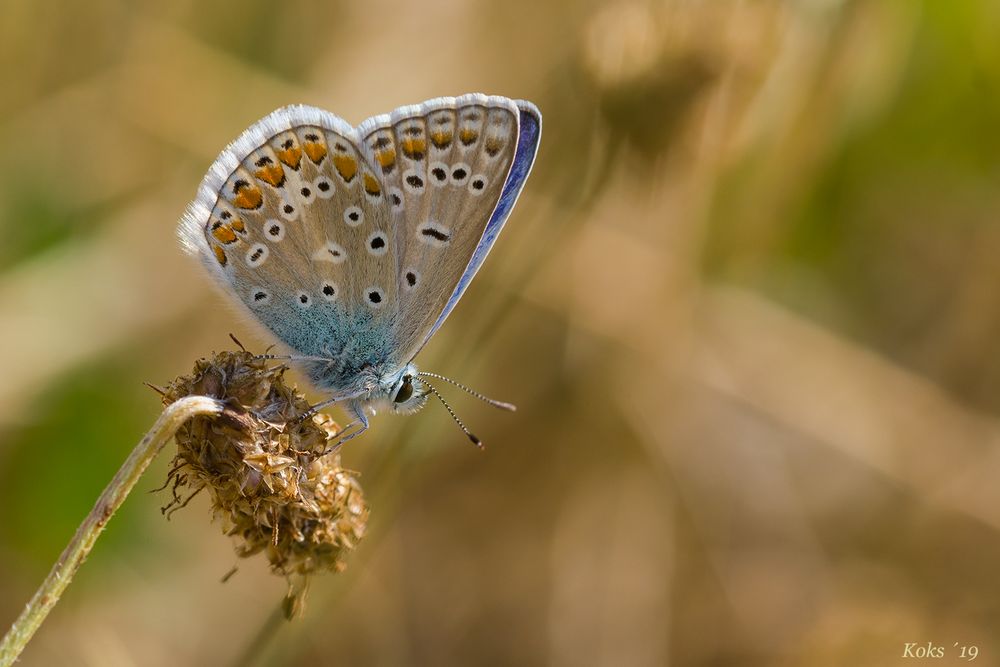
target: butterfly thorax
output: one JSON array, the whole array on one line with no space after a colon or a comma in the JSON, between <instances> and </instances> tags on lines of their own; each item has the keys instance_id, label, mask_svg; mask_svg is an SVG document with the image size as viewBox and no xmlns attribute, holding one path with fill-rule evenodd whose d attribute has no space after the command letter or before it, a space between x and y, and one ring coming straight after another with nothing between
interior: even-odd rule
<instances>
[{"instance_id":1,"label":"butterfly thorax","mask_svg":"<svg viewBox=\"0 0 1000 667\"><path fill-rule=\"evenodd\" d=\"M337 360L304 362L304 369L317 388L333 392L337 396L352 400L351 404L369 414L384 411L407 414L417 411L427 402L428 388L417 379L418 373L415 365L411 363L399 369L389 369L383 364L369 364L354 370L346 377Z\"/></svg>"}]
</instances>

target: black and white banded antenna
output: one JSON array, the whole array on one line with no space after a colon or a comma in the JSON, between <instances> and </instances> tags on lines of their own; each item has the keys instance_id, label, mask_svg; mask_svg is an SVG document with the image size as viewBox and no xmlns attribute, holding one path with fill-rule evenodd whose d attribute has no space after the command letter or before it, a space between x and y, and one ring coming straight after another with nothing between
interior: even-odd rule
<instances>
[{"instance_id":1,"label":"black and white banded antenna","mask_svg":"<svg viewBox=\"0 0 1000 667\"><path fill-rule=\"evenodd\" d=\"M505 410L512 411L516 411L516 406L510 403L496 400L488 397L450 378L439 374L428 372L418 372L417 375L435 378L445 381L463 390L473 396L494 407Z\"/></svg>"},{"instance_id":2,"label":"black and white banded antenna","mask_svg":"<svg viewBox=\"0 0 1000 667\"><path fill-rule=\"evenodd\" d=\"M473 444L477 446L480 450L485 449L482 441L470 431L464 424L451 407L435 387L425 380L421 379L420 381L434 394L447 410L453 419ZM424 375L422 372L420 375Z\"/></svg>"}]
</instances>

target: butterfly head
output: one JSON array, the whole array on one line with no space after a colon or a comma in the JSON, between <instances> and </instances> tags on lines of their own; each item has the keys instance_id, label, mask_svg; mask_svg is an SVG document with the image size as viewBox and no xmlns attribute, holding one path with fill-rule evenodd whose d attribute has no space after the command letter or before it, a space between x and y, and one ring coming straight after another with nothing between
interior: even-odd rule
<instances>
[{"instance_id":1,"label":"butterfly head","mask_svg":"<svg viewBox=\"0 0 1000 667\"><path fill-rule=\"evenodd\" d=\"M412 364L408 364L396 377L389 382L381 385L392 411L401 414L409 414L417 411L426 404L429 392L427 386L417 378L417 368Z\"/></svg>"}]
</instances>

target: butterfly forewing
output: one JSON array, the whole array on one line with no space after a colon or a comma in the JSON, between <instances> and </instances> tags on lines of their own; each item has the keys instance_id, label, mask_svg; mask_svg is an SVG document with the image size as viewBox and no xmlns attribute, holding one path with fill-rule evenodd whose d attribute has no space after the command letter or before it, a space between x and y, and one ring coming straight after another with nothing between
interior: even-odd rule
<instances>
[{"instance_id":1,"label":"butterfly forewing","mask_svg":"<svg viewBox=\"0 0 1000 667\"><path fill-rule=\"evenodd\" d=\"M357 129L324 110L301 106L281 108L247 129L213 164L180 225L181 240L246 309L298 355L328 359L307 369L317 386L347 397L371 391L371 376L390 377L402 370L447 317L492 246L527 177L539 142L540 116L532 104L475 94L456 98L440 98L366 120Z\"/></svg>"},{"instance_id":2,"label":"butterfly forewing","mask_svg":"<svg viewBox=\"0 0 1000 667\"><path fill-rule=\"evenodd\" d=\"M515 103L505 98L468 97L457 100L442 100L417 107L407 107L379 120L363 134L364 149L383 176L393 212L394 238L399 257L397 278L400 317L396 321L394 358L400 364L410 360L421 347L466 270L496 206L516 151L519 113Z\"/></svg>"}]
</instances>

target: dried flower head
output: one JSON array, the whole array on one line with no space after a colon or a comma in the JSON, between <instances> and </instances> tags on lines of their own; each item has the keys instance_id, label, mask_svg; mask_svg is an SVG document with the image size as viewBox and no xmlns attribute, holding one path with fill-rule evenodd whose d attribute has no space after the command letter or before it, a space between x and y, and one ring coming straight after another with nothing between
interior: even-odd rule
<instances>
[{"instance_id":1,"label":"dried flower head","mask_svg":"<svg viewBox=\"0 0 1000 667\"><path fill-rule=\"evenodd\" d=\"M177 378L162 394L166 404L188 395L205 395L225 401L225 410L219 417L191 419L176 435L178 449L168 479L175 497L166 509L176 510L184 505L178 492L186 488L193 495L206 489L211 497L214 514L222 517L225 532L237 538L236 551L241 558L265 551L274 572L288 576L328 570L341 571L345 567L343 557L363 536L369 512L355 474L341 468L339 455L330 452L331 441L339 434L339 426L324 414L301 420L310 407L306 398L283 380L285 366L273 367L248 352L224 352L197 362L191 375Z\"/></svg>"}]
</instances>

